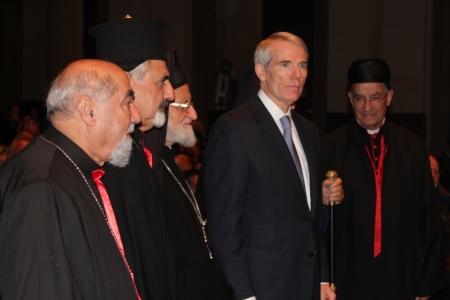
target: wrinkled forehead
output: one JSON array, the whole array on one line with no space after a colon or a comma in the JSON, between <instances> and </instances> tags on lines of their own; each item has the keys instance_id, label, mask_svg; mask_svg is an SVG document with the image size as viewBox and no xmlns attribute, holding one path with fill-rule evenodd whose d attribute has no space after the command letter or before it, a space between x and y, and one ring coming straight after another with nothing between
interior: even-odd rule
<instances>
[{"instance_id":1,"label":"wrinkled forehead","mask_svg":"<svg viewBox=\"0 0 450 300\"><path fill-rule=\"evenodd\" d=\"M272 55L274 55L282 50L289 50L290 52L294 52L300 53L308 59L308 51L305 44L295 41L283 39L276 39L271 43L270 47Z\"/></svg>"},{"instance_id":2,"label":"wrinkled forehead","mask_svg":"<svg viewBox=\"0 0 450 300\"><path fill-rule=\"evenodd\" d=\"M168 70L166 62L163 60L151 60L150 63L150 67L149 72L154 74L161 75L165 75L169 76L170 75Z\"/></svg>"},{"instance_id":3,"label":"wrinkled forehead","mask_svg":"<svg viewBox=\"0 0 450 300\"><path fill-rule=\"evenodd\" d=\"M186 85L183 85L174 90L175 96L175 101L173 102L180 103L187 103L191 102L191 98L192 99L188 84L184 84Z\"/></svg>"},{"instance_id":4,"label":"wrinkled forehead","mask_svg":"<svg viewBox=\"0 0 450 300\"><path fill-rule=\"evenodd\" d=\"M120 70L113 74L111 74L121 89L127 89L127 90L131 89L131 77L129 73L122 70Z\"/></svg>"},{"instance_id":5,"label":"wrinkled forehead","mask_svg":"<svg viewBox=\"0 0 450 300\"><path fill-rule=\"evenodd\" d=\"M291 41L281 40L277 40L272 43L270 50L272 60L298 60L306 62L308 61L307 53L304 47L297 43Z\"/></svg>"}]
</instances>

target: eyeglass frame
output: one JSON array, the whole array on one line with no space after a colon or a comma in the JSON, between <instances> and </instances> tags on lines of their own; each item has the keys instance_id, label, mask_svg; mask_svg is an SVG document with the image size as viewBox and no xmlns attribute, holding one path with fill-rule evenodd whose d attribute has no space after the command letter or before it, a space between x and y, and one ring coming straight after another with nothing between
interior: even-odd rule
<instances>
[{"instance_id":1,"label":"eyeglass frame","mask_svg":"<svg viewBox=\"0 0 450 300\"><path fill-rule=\"evenodd\" d=\"M181 108L185 111L187 111L190 107L194 105L194 103L190 101L191 102L183 103L179 103L173 102L168 105L170 105L180 108Z\"/></svg>"},{"instance_id":2,"label":"eyeglass frame","mask_svg":"<svg viewBox=\"0 0 450 300\"><path fill-rule=\"evenodd\" d=\"M380 102L385 100L389 92L388 92L384 94L384 96L379 95L381 96L375 95L377 96L372 96L368 98L361 96L355 97L353 93L351 93L351 97L350 97L355 103L356 104L361 104L368 100L372 103L380 103Z\"/></svg>"}]
</instances>

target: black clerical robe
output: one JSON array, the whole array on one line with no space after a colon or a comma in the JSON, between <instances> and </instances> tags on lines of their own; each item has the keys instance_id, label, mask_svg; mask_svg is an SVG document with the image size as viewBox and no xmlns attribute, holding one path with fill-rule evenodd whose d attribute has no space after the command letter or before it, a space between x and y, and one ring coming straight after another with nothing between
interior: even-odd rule
<instances>
[{"instance_id":1,"label":"black clerical robe","mask_svg":"<svg viewBox=\"0 0 450 300\"><path fill-rule=\"evenodd\" d=\"M133 271L138 290L142 299L177 299L177 293L183 293L185 289L183 279L176 278L184 271L178 269L179 252L177 246L174 233L164 207L163 194L142 149L143 133L136 128L133 138L133 150L129 165L121 169L106 165L103 180L106 187L111 193L111 200L115 213L125 250L126 256Z\"/></svg>"},{"instance_id":2,"label":"black clerical robe","mask_svg":"<svg viewBox=\"0 0 450 300\"><path fill-rule=\"evenodd\" d=\"M144 135L140 135L144 140L144 145L151 151L153 159L152 170L161 188L163 188L163 168L161 160L163 150L165 146L164 146L166 138L167 128L167 122L160 128L153 127L152 129L145 133L145 138ZM166 116L166 120L168 117L168 107L165 112Z\"/></svg>"},{"instance_id":3,"label":"black clerical robe","mask_svg":"<svg viewBox=\"0 0 450 300\"><path fill-rule=\"evenodd\" d=\"M381 218L382 222L381 253L374 258L374 230L376 197L375 174L364 146L370 147L370 138L366 131L359 126L354 119L349 124L326 136L322 142L322 146L324 170L336 170L343 183L345 197L341 205L335 206L335 278L338 299L412 299L416 296L429 296L443 288L446 280L445 274L441 230L435 204L432 200L433 188L428 156L426 147L420 138L388 121L381 128L379 135L384 135L387 148L382 179Z\"/></svg>"},{"instance_id":4,"label":"black clerical robe","mask_svg":"<svg viewBox=\"0 0 450 300\"><path fill-rule=\"evenodd\" d=\"M130 276L100 207L103 205L97 188L91 176L91 172L101 167L75 144L51 125L42 135L46 140L39 136L26 148L2 165L0 169L0 201L2 208L0 219L0 298L6 299L138 299ZM56 147L50 143L58 145L70 158L72 162Z\"/></svg>"},{"instance_id":5,"label":"black clerical robe","mask_svg":"<svg viewBox=\"0 0 450 300\"><path fill-rule=\"evenodd\" d=\"M232 289L225 279L222 270L215 259L211 260L209 257L209 252L206 246L200 222L191 202L185 193L185 191L194 202L195 200L182 173L175 163L173 151L169 148L165 147L162 154L163 160L171 170L172 174L164 167L163 171L164 189L164 194L169 205L169 209L180 246L182 250L183 261L185 265L187 281L187 295L188 299L192 300L213 299L218 300L233 299ZM176 176L177 180L172 176Z\"/></svg>"}]
</instances>

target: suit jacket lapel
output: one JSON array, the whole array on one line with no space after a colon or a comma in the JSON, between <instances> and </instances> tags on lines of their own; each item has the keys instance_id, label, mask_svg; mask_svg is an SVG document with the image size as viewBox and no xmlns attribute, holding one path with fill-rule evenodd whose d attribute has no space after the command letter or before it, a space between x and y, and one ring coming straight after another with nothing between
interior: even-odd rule
<instances>
[{"instance_id":1,"label":"suit jacket lapel","mask_svg":"<svg viewBox=\"0 0 450 300\"><path fill-rule=\"evenodd\" d=\"M252 99L251 105L256 119L261 125L261 133L267 141L270 146L278 153L278 156L282 161L289 176L292 180L299 194L301 194L303 201L301 201L308 212L310 211L307 205L306 195L301 183L298 173L288 147L278 127L270 114L258 96L255 95Z\"/></svg>"}]
</instances>

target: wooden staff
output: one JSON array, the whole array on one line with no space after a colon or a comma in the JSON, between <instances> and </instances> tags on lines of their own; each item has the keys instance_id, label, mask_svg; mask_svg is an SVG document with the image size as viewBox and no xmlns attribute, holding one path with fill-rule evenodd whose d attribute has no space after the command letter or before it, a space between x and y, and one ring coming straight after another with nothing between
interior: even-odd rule
<instances>
[{"instance_id":1,"label":"wooden staff","mask_svg":"<svg viewBox=\"0 0 450 300\"><path fill-rule=\"evenodd\" d=\"M329 197L328 200L330 212L330 244L330 267L331 287L332 291L336 291L336 287L334 277L334 206L335 202L334 201L330 201ZM331 181L334 182L337 178L338 177L337 172L331 170L326 173L326 179Z\"/></svg>"}]
</instances>

